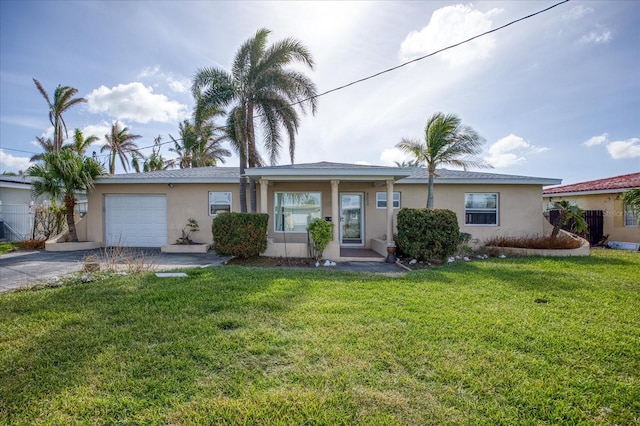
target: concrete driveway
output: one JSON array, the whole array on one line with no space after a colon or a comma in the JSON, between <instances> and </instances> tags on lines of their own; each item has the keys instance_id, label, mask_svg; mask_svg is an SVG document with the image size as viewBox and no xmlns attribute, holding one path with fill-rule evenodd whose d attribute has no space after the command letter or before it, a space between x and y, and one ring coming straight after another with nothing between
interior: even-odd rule
<instances>
[{"instance_id":1,"label":"concrete driveway","mask_svg":"<svg viewBox=\"0 0 640 426\"><path fill-rule=\"evenodd\" d=\"M104 263L103 250L91 250L89 251L61 252L33 251L18 251L0 255L0 293L23 286L49 280L55 277L62 277L68 274L82 271L84 256L95 255ZM211 252L204 254L172 254L162 253L156 249L133 249L132 252L144 257L145 264L150 264L155 271L165 271L174 269L220 265L229 258L222 258Z\"/></svg>"}]
</instances>

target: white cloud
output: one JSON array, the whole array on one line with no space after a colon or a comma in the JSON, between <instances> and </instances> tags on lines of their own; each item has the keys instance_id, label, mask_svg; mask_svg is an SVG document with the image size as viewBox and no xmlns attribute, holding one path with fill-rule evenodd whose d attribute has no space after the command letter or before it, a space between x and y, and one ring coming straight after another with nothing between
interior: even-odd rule
<instances>
[{"instance_id":1,"label":"white cloud","mask_svg":"<svg viewBox=\"0 0 640 426\"><path fill-rule=\"evenodd\" d=\"M396 148L389 148L383 150L380 156L380 160L382 163L382 165L391 166L396 166L396 161L400 163L404 161L408 161L409 157L403 152Z\"/></svg>"},{"instance_id":2,"label":"white cloud","mask_svg":"<svg viewBox=\"0 0 640 426\"><path fill-rule=\"evenodd\" d=\"M502 138L490 146L488 150L489 156L483 158L486 162L496 168L506 168L526 162L525 154L532 154L545 152L550 149L546 147L539 147L531 145L523 138L510 133L508 136Z\"/></svg>"},{"instance_id":3,"label":"white cloud","mask_svg":"<svg viewBox=\"0 0 640 426\"><path fill-rule=\"evenodd\" d=\"M610 143L606 145L607 150L611 156L613 160L640 157L640 138L632 138L625 141L615 141Z\"/></svg>"},{"instance_id":4,"label":"white cloud","mask_svg":"<svg viewBox=\"0 0 640 426\"><path fill-rule=\"evenodd\" d=\"M607 43L612 40L613 36L612 32L608 30L595 31L594 30L585 35L580 38L579 43L588 43L603 44Z\"/></svg>"},{"instance_id":5,"label":"white cloud","mask_svg":"<svg viewBox=\"0 0 640 426\"><path fill-rule=\"evenodd\" d=\"M158 78L165 81L173 92L182 93L187 93L189 89L190 85L190 81L187 79L175 79L171 73L164 73L160 71L160 66L156 65L155 67L151 68L146 68L137 75L137 78L142 79L149 79Z\"/></svg>"},{"instance_id":6,"label":"white cloud","mask_svg":"<svg viewBox=\"0 0 640 426\"><path fill-rule=\"evenodd\" d=\"M453 6L448 6L435 10L428 25L419 31L413 31L407 35L400 48L400 58L404 61L416 58L470 38L491 29L491 18L502 11L501 9L493 9L485 13L475 10L471 4L467 5L458 4ZM469 63L488 58L495 47L495 36L487 35L466 44L438 54L439 59L453 67L469 64Z\"/></svg>"},{"instance_id":7,"label":"white cloud","mask_svg":"<svg viewBox=\"0 0 640 426\"><path fill-rule=\"evenodd\" d=\"M9 154L0 149L0 163L11 169L13 169L25 171L31 164L28 157L20 157Z\"/></svg>"},{"instance_id":8,"label":"white cloud","mask_svg":"<svg viewBox=\"0 0 640 426\"><path fill-rule=\"evenodd\" d=\"M168 83L170 88L175 92L180 93L186 93L188 90L188 81L186 85L184 81L170 80Z\"/></svg>"},{"instance_id":9,"label":"white cloud","mask_svg":"<svg viewBox=\"0 0 640 426\"><path fill-rule=\"evenodd\" d=\"M176 101L168 99L165 95L153 93L153 88L144 86L140 81L127 84L121 84L110 89L104 86L96 89L86 96L89 111L95 113L106 113L119 120L127 119L141 123L146 123L150 121L165 122L174 122L188 117L187 106Z\"/></svg>"},{"instance_id":10,"label":"white cloud","mask_svg":"<svg viewBox=\"0 0 640 426\"><path fill-rule=\"evenodd\" d=\"M584 16L588 14L593 12L592 8L581 5L578 5L573 7L570 11L567 12L562 15L563 19L567 21L572 21L581 19Z\"/></svg>"},{"instance_id":11,"label":"white cloud","mask_svg":"<svg viewBox=\"0 0 640 426\"><path fill-rule=\"evenodd\" d=\"M603 133L603 134L598 136L594 136L582 143L586 146L592 146L599 145L608 141L608 135L607 133Z\"/></svg>"}]
</instances>

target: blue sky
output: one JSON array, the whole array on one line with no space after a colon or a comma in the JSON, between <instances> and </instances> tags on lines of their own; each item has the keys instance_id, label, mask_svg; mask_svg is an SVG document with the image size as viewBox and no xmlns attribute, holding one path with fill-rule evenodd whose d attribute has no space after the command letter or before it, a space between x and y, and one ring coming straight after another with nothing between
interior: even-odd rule
<instances>
[{"instance_id":1,"label":"blue sky","mask_svg":"<svg viewBox=\"0 0 640 426\"><path fill-rule=\"evenodd\" d=\"M191 114L193 102L189 92L192 77L200 67L229 68L236 49L262 26L271 30L270 42L293 36L308 46L316 62L315 70L307 72L322 92L400 64L553 5L555 1L483 1L463 3L445 1L307 2L208 2L130 1L132 2L0 1L0 172L26 169L29 156L40 151L34 137L52 135L47 106L31 79L39 79L51 96L58 84L73 86L89 101L64 115L69 128L103 137L115 119L142 137L137 144L149 148L158 134L165 142L178 135L178 123ZM393 146L404 137L422 137L427 117L437 112L455 113L487 139L482 157L499 173L561 178L565 184L640 171L640 1L581 1L575 0L470 43L320 98L317 115L303 116L297 138L296 163L326 161L389 165L404 158ZM290 162L284 149L279 164ZM238 165L235 156L226 165Z\"/></svg>"}]
</instances>

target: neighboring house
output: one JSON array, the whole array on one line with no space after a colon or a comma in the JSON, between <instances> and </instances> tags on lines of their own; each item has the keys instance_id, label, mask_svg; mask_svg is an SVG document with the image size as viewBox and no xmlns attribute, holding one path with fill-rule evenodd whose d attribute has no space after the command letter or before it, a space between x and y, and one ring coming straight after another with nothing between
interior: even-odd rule
<instances>
[{"instance_id":1,"label":"neighboring house","mask_svg":"<svg viewBox=\"0 0 640 426\"><path fill-rule=\"evenodd\" d=\"M640 172L607 178L548 188L543 191L543 200L545 208L552 208L554 202L565 200L575 203L579 207L585 210L603 210L603 233L612 241L640 243L640 231L637 218L628 206L623 205L621 198L623 193L632 188L640 188Z\"/></svg>"},{"instance_id":2,"label":"neighboring house","mask_svg":"<svg viewBox=\"0 0 640 426\"><path fill-rule=\"evenodd\" d=\"M269 214L268 236L269 244L266 256L308 257L307 223L314 218L325 218L335 224L333 240L324 252L326 257L335 259L353 257L373 251L386 256L386 243L394 240L395 215L400 207L425 208L427 193L427 175L425 169L372 166L321 162L317 163L253 168L246 170L246 175L257 182L257 211ZM231 167L207 167L117 175L99 178L88 197L89 206L86 221L87 240L100 242L109 246L158 247L175 242L190 217L198 220L201 230L193 235L194 242L211 242L211 219L220 212L240 210L238 191L239 170ZM439 170L435 183L435 208L452 209L457 215L461 230L471 234L476 245L495 235L521 236L543 235L545 223L540 204L543 186L562 183L559 179L554 179L460 171Z\"/></svg>"},{"instance_id":3,"label":"neighboring house","mask_svg":"<svg viewBox=\"0 0 640 426\"><path fill-rule=\"evenodd\" d=\"M0 219L3 223L0 233L0 238L2 238L14 241L18 241L30 238L33 225L33 221L32 210L33 200L31 192L31 181L29 177L11 176L0 175Z\"/></svg>"}]
</instances>

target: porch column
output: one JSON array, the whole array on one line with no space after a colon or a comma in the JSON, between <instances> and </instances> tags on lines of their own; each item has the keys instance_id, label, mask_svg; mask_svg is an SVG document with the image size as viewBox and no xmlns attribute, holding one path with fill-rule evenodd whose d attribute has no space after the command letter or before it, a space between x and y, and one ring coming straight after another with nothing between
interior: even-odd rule
<instances>
[{"instance_id":1,"label":"porch column","mask_svg":"<svg viewBox=\"0 0 640 426\"><path fill-rule=\"evenodd\" d=\"M386 194L387 204L386 212L387 214L387 225L386 236L387 234L386 242L390 243L394 241L393 236L393 196L394 180L390 179L386 181L387 196Z\"/></svg>"},{"instance_id":2,"label":"porch column","mask_svg":"<svg viewBox=\"0 0 640 426\"><path fill-rule=\"evenodd\" d=\"M269 181L266 179L260 179L259 184L260 182L260 213L267 213L268 207L268 187Z\"/></svg>"},{"instance_id":3,"label":"porch column","mask_svg":"<svg viewBox=\"0 0 640 426\"><path fill-rule=\"evenodd\" d=\"M331 180L331 197L332 213L333 233L333 241L339 244L339 232L340 220L339 197L338 187L339 185L339 180Z\"/></svg>"}]
</instances>

